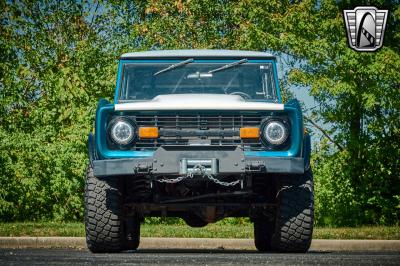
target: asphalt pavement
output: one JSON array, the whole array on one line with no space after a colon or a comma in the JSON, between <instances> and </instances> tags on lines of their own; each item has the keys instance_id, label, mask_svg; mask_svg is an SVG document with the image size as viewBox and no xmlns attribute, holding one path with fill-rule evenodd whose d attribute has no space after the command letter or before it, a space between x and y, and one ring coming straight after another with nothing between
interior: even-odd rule
<instances>
[{"instance_id":1,"label":"asphalt pavement","mask_svg":"<svg viewBox=\"0 0 400 266\"><path fill-rule=\"evenodd\" d=\"M0 265L100 265L205 265L272 265L377 265L400 265L400 252L325 252L313 251L303 254L261 253L254 251L227 250L187 249L144 249L132 252L113 254L93 254L85 249L81 250L67 249L0 249Z\"/></svg>"}]
</instances>

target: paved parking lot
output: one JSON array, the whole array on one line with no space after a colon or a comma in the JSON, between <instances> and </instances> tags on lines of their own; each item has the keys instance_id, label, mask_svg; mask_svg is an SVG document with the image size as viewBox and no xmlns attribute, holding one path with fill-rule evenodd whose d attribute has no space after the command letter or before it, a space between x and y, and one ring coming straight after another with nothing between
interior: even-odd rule
<instances>
[{"instance_id":1,"label":"paved parking lot","mask_svg":"<svg viewBox=\"0 0 400 266\"><path fill-rule=\"evenodd\" d=\"M322 252L314 251L304 254L259 253L252 251L226 250L208 250L204 249L190 250L184 249L178 250L165 249L157 250L145 249L134 252L121 253L117 254L92 254L86 250L48 249L0 249L0 265L58 265L62 264L75 265L98 265L96 264L119 265L135 264L144 265L254 265L266 264L273 265L280 265L284 264L289 265L400 265L400 253L396 252Z\"/></svg>"}]
</instances>

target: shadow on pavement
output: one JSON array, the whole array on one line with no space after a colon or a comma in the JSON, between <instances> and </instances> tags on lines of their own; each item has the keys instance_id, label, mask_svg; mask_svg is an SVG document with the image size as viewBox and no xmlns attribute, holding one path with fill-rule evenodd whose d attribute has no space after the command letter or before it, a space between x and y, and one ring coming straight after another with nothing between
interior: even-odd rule
<instances>
[{"instance_id":1,"label":"shadow on pavement","mask_svg":"<svg viewBox=\"0 0 400 266\"><path fill-rule=\"evenodd\" d=\"M228 249L224 249L220 248L222 249L141 249L122 252L126 254L129 253L144 253L142 254L150 253L154 254L171 253L204 253L211 254L209 253L224 254L284 254L286 253L270 252L264 252L266 253L259 252L255 250L246 250ZM310 251L305 254L320 254L330 253L332 252L324 251ZM305 253L293 253L296 254L303 254Z\"/></svg>"}]
</instances>

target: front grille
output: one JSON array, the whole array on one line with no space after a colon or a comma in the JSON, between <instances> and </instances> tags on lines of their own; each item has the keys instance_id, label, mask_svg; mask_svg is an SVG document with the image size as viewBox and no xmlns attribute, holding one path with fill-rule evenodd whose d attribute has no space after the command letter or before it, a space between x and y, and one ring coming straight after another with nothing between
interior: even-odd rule
<instances>
[{"instance_id":1,"label":"front grille","mask_svg":"<svg viewBox=\"0 0 400 266\"><path fill-rule=\"evenodd\" d=\"M144 150L155 149L160 146L165 145L194 145L202 143L212 145L240 145L246 150L261 150L262 147L259 139L250 139L242 140L239 135L240 127L259 127L261 123L262 117L255 115L219 116L209 116L203 115L189 116L178 115L174 116L131 116L130 118L135 121L138 127L143 126L156 126L159 130L159 139L137 139L134 143L131 149L136 150Z\"/></svg>"}]
</instances>

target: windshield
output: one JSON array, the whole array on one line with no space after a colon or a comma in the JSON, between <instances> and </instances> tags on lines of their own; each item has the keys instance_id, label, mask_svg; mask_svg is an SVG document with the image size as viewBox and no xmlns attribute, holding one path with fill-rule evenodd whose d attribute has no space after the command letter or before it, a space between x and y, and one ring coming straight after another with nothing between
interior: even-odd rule
<instances>
[{"instance_id":1,"label":"windshield","mask_svg":"<svg viewBox=\"0 0 400 266\"><path fill-rule=\"evenodd\" d=\"M192 93L223 94L239 95L247 100L259 100L278 101L276 92L273 68L271 63L249 63L244 59L228 63L223 62L219 63L193 63L193 59L188 59L180 62L172 63L125 63L123 66L122 78L119 99L123 101L145 100L149 100L159 95L166 94L183 94Z\"/></svg>"}]
</instances>

